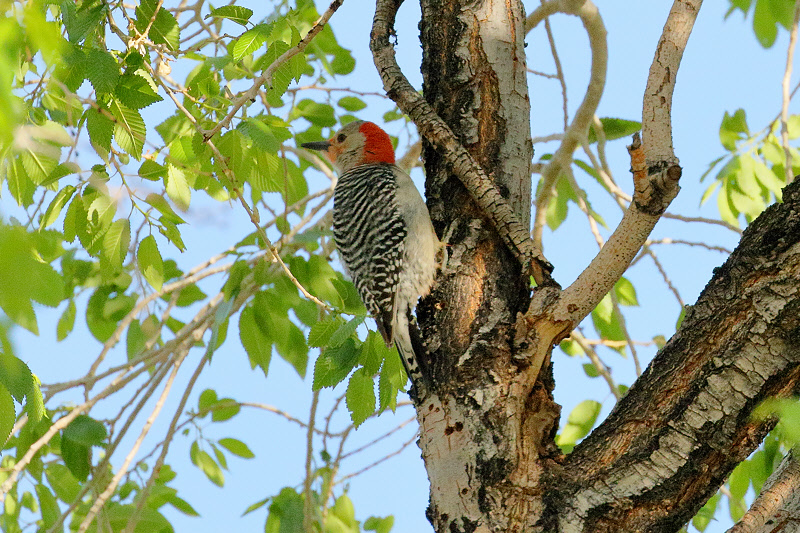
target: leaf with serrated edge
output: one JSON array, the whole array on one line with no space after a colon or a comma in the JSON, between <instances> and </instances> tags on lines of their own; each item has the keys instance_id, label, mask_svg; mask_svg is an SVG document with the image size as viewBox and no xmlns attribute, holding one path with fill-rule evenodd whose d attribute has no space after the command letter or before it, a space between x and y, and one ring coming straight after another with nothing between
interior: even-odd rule
<instances>
[{"instance_id":1,"label":"leaf with serrated edge","mask_svg":"<svg viewBox=\"0 0 800 533\"><path fill-rule=\"evenodd\" d=\"M359 426L375 412L375 398L374 383L372 377L367 375L360 369L351 376L346 393L346 404L355 428Z\"/></svg>"},{"instance_id":2,"label":"leaf with serrated edge","mask_svg":"<svg viewBox=\"0 0 800 533\"><path fill-rule=\"evenodd\" d=\"M163 261L154 236L150 235L143 239L140 243L138 248L137 257L139 268L145 278L153 287L156 291L160 291L162 287L164 279L164 270Z\"/></svg>"},{"instance_id":3,"label":"leaf with serrated edge","mask_svg":"<svg viewBox=\"0 0 800 533\"><path fill-rule=\"evenodd\" d=\"M184 210L188 210L191 199L191 190L186 179L184 172L179 168L170 164L167 168L166 191L171 200L175 203L178 208Z\"/></svg>"}]
</instances>

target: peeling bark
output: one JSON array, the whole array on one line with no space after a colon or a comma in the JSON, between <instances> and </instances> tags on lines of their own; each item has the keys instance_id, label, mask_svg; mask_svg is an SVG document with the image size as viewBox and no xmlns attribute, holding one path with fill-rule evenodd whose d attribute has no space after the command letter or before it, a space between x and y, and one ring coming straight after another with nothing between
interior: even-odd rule
<instances>
[{"instance_id":1,"label":"peeling bark","mask_svg":"<svg viewBox=\"0 0 800 533\"><path fill-rule=\"evenodd\" d=\"M437 533L478 532L677 532L716 491L736 465L757 447L774 422L750 420L751 411L766 397L791 395L800 389L800 183L785 189L784 204L771 207L747 229L738 248L715 274L682 325L609 417L566 458L554 444L560 408L554 401L550 351L553 344L586 316L622 273L678 190L679 167L672 151L669 106L675 76L700 0L677 0L656 53L653 70L663 83L648 86L644 109L645 163L637 163L636 194L618 229L580 279L563 292L553 285L538 288L531 299L528 279L489 219L440 152L444 144L424 144L427 196L435 227L449 246L449 260L431 295L418 305L418 321L431 358L427 365L432 383L430 394L417 403L421 449L431 483L428 517ZM424 93L427 103L393 94L425 136L447 126L485 171L523 224L529 224L530 176L529 112L523 53L524 17L519 0L421 0ZM553 9L590 11L593 6L579 0L553 0ZM385 64L378 55L388 53L379 43L374 49L379 70ZM383 80L392 94L392 75L382 71Z\"/></svg>"},{"instance_id":2,"label":"peeling bark","mask_svg":"<svg viewBox=\"0 0 800 533\"><path fill-rule=\"evenodd\" d=\"M515 363L515 323L517 314L528 309L530 284L458 179L450 174L447 165L432 146L424 145L429 204L434 224L450 246L448 264L433 293L420 307L420 323L433 356L434 395L418 409L421 432L420 443L431 481L431 503L427 514L436 531L529 531L530 519L541 512L541 500L528 497L539 485L542 458L559 455L553 441L559 410L551 397L552 379L548 370L534 388L522 379ZM530 224L530 162L532 155L529 125L529 106L524 54L524 14L521 2L492 0L464 3L445 0L422 1L423 78L425 98L489 175L526 226Z\"/></svg>"},{"instance_id":3,"label":"peeling bark","mask_svg":"<svg viewBox=\"0 0 800 533\"><path fill-rule=\"evenodd\" d=\"M755 449L775 422L750 420L754 408L767 397L783 397L797 393L800 376L800 187L793 185L784 189L784 204L773 205L746 229L740 244L723 266L719 267L694 306L690 308L680 328L605 421L574 450L552 482L559 488L550 505L551 524L557 524L560 531L677 531L713 495L734 467Z\"/></svg>"}]
</instances>

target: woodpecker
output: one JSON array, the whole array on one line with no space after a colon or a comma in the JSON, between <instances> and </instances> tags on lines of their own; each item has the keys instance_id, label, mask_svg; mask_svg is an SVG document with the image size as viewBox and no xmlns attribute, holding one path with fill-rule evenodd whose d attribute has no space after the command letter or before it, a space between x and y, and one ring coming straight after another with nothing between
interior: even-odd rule
<instances>
[{"instance_id":1,"label":"woodpecker","mask_svg":"<svg viewBox=\"0 0 800 533\"><path fill-rule=\"evenodd\" d=\"M418 300L429 293L444 253L444 246L435 234L426 205L410 177L395 165L395 154L388 134L375 124L359 120L347 124L329 140L302 144L304 148L322 151L341 173L334 190L333 229L334 240L346 271L352 279L365 306L375 319L379 330L387 346L396 345L408 375L420 396L425 388L417 356L412 345L409 326Z\"/></svg>"}]
</instances>

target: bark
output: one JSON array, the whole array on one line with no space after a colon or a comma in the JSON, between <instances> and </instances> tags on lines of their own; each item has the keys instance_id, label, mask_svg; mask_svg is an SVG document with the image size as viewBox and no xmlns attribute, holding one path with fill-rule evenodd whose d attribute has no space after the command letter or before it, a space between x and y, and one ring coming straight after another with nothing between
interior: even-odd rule
<instances>
[{"instance_id":1,"label":"bark","mask_svg":"<svg viewBox=\"0 0 800 533\"><path fill-rule=\"evenodd\" d=\"M772 206L747 228L739 245L724 265L720 266L694 306L689 309L680 328L605 421L573 451L549 483L558 490L550 494L549 523L563 531L677 531L713 495L733 468L756 448L775 422L751 420L753 409L765 398L787 396L797 393L800 368L800 187L793 185L784 189L784 203Z\"/></svg>"},{"instance_id":2,"label":"bark","mask_svg":"<svg viewBox=\"0 0 800 533\"><path fill-rule=\"evenodd\" d=\"M432 354L433 395L418 408L422 450L431 482L431 502L427 514L437 532L508 530L509 523L523 524L540 511L541 500L529 498L527 492L536 489L541 471L540 459L559 455L552 439L557 428L558 406L551 400L552 380L548 366L535 388L516 371L514 339L516 315L527 310L529 302L529 282L461 183L450 171L447 164L431 144L424 147L429 205L435 227L449 245L449 261L433 293L419 308L420 324ZM425 98L487 173L527 228L530 223L530 163L532 155L529 125L529 106L524 53L524 14L520 1L484 0L466 3L443 0L422 1L423 78Z\"/></svg>"},{"instance_id":3,"label":"bark","mask_svg":"<svg viewBox=\"0 0 800 533\"><path fill-rule=\"evenodd\" d=\"M759 496L742 519L733 527L727 533L793 533L800 530L800 464L792 450L783 460L779 466L766 482Z\"/></svg>"},{"instance_id":4,"label":"bark","mask_svg":"<svg viewBox=\"0 0 800 533\"><path fill-rule=\"evenodd\" d=\"M669 134L669 107L649 113L653 103L668 102L699 0L677 0L653 63L667 72L645 97L646 162L637 178L634 202L611 240L587 269L587 278L560 292L554 285L538 289L530 299L529 280L514 257L439 150L443 145L424 144L427 196L436 231L449 245L449 260L432 293L418 308L419 325L431 356L425 369L431 379L431 393L417 402L421 449L431 483L429 518L436 532L678 531L715 492L736 465L757 447L774 422L751 420L750 414L762 399L796 393L800 377L800 184L785 189L784 204L771 207L746 230L739 247L716 273L683 324L609 417L566 458L554 444L560 408L552 399L551 347L589 312L598 299L623 272L631 258L676 193L680 171ZM530 224L530 137L524 53L524 14L516 0L421 0L424 95L432 110L420 111L420 105L389 89L389 93L413 119L438 114L494 182L523 224ZM591 2L561 2L575 13L590 14Z\"/></svg>"}]
</instances>

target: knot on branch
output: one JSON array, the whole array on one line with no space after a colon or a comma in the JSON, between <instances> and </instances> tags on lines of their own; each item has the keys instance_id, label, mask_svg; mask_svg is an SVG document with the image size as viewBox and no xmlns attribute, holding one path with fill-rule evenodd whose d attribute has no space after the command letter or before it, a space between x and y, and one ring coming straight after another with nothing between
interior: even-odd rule
<instances>
[{"instance_id":1,"label":"knot on branch","mask_svg":"<svg viewBox=\"0 0 800 533\"><path fill-rule=\"evenodd\" d=\"M631 158L631 171L633 175L634 189L633 201L639 210L650 215L657 216L662 215L671 202L676 196L680 189L678 183L682 173L682 169L678 164L665 161L660 161L648 164L645 159L645 150L638 132L633 135L632 144L627 147Z\"/></svg>"}]
</instances>

